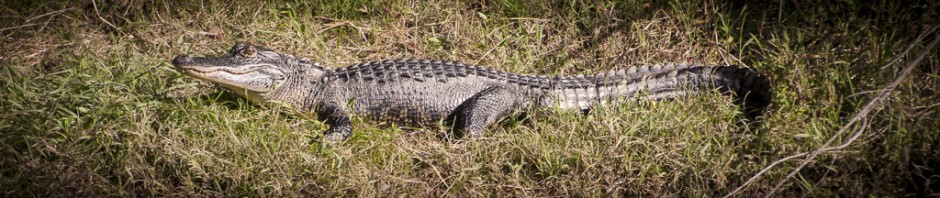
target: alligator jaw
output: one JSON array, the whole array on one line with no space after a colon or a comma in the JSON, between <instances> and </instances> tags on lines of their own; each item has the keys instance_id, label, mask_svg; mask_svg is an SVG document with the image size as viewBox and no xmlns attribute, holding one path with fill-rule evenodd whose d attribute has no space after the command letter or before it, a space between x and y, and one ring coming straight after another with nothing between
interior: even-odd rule
<instances>
[{"instance_id":1,"label":"alligator jaw","mask_svg":"<svg viewBox=\"0 0 940 198\"><path fill-rule=\"evenodd\" d=\"M274 90L278 84L283 81L286 76L282 70L270 64L264 63L258 63L240 64L234 61L234 56L206 57L191 57L187 55L178 55L172 62L177 71L191 77L212 82L226 87L232 90L246 95L261 94Z\"/></svg>"}]
</instances>

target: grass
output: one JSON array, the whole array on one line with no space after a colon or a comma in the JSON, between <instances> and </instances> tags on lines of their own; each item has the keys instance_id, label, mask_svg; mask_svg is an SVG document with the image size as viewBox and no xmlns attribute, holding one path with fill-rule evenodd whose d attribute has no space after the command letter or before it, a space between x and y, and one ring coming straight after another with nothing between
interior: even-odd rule
<instances>
[{"instance_id":1,"label":"grass","mask_svg":"<svg viewBox=\"0 0 940 198\"><path fill-rule=\"evenodd\" d=\"M0 9L0 142L0 196L150 196L404 196L723 196L771 162L793 154L811 151L827 140L877 90L895 78L903 63L881 68L900 53L922 30L937 24L938 2L899 3L892 1L865 3L847 1L825 4L785 1L761 3L723 2L640 2L558 1L543 3L501 0L469 2L382 1L148 2L103 0L78 2L4 1ZM542 110L492 126L483 140L451 142L440 137L448 131L447 127L409 128L354 119L354 135L343 145L308 144L308 140L326 129L325 124L279 106L258 106L210 84L185 77L174 71L168 61L178 53L213 55L226 51L234 42L251 42L336 67L365 61L408 57L455 60L517 72L561 75L586 74L634 65L692 61L705 63L746 65L771 77L775 94L764 123L752 131L742 126L740 113L730 100L717 94L665 102L640 102L582 116L576 112ZM819 157L776 194L820 196L936 196L940 191L940 132L940 94L940 57L935 49L882 107L871 116L864 136L851 147ZM771 170L740 195L763 195L795 167L796 160Z\"/></svg>"}]
</instances>

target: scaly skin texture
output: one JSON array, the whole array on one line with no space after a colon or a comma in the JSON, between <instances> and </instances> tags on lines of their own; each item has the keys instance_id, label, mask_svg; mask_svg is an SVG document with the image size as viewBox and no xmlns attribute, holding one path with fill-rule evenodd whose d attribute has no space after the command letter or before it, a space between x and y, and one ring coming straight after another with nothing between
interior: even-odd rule
<instances>
[{"instance_id":1,"label":"scaly skin texture","mask_svg":"<svg viewBox=\"0 0 940 198\"><path fill-rule=\"evenodd\" d=\"M610 105L636 99L668 99L716 90L732 95L751 118L756 118L770 102L771 94L769 81L752 70L730 66L713 66L674 64L635 67L587 76L539 76L515 74L453 62L418 60L396 60L369 62L336 69L328 69L311 62L252 45L236 44L229 54L211 58L180 55L172 62L183 74L220 84L254 101L275 101L288 104L304 112L314 112L330 126L324 135L331 140L345 140L351 133L350 115L363 115L375 120L418 126L443 121L453 123L456 130L475 138L482 135L486 127L509 115L534 108L554 108L588 110L593 107Z\"/></svg>"}]
</instances>

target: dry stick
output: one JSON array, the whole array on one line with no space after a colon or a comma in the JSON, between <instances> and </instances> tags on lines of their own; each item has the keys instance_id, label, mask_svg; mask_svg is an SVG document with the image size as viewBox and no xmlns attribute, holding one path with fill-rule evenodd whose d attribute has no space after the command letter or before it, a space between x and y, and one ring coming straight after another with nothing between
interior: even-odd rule
<instances>
[{"instance_id":1,"label":"dry stick","mask_svg":"<svg viewBox=\"0 0 940 198\"><path fill-rule=\"evenodd\" d=\"M889 94L900 84L904 77L908 76L911 72L919 63L936 45L940 40L940 35L937 35L918 55L915 60L910 63L895 80L879 93L879 95L871 101L830 139L816 151L815 151L796 168L775 186L765 197L769 197L778 189L790 178L794 176L813 159L820 154L827 151L841 149L839 148L834 148L830 149L829 145L833 142L855 123L865 118L869 112L870 112L888 98ZM854 136L841 146L843 148L854 141L863 132L860 129Z\"/></svg>"},{"instance_id":2,"label":"dry stick","mask_svg":"<svg viewBox=\"0 0 940 198\"><path fill-rule=\"evenodd\" d=\"M802 157L807 155L809 153L799 153L801 154L792 155L776 161L772 163L760 171L743 184L727 195L724 197L726 198L731 196L737 193L745 187L756 180L759 176L763 174L767 171L771 169L773 167L779 164L790 160L798 157Z\"/></svg>"},{"instance_id":3,"label":"dry stick","mask_svg":"<svg viewBox=\"0 0 940 198\"><path fill-rule=\"evenodd\" d=\"M23 25L11 27L4 28L0 29L0 32L8 30L16 29L21 28L33 26L37 25L39 24L27 24Z\"/></svg>"},{"instance_id":4,"label":"dry stick","mask_svg":"<svg viewBox=\"0 0 940 198\"><path fill-rule=\"evenodd\" d=\"M29 22L46 16L55 15L59 14L63 12L72 10L75 8L65 8L67 9L63 9L55 11L50 12L33 17L30 18L25 21L25 22Z\"/></svg>"},{"instance_id":5,"label":"dry stick","mask_svg":"<svg viewBox=\"0 0 940 198\"><path fill-rule=\"evenodd\" d=\"M92 1L93 7L95 11L97 18L112 28L116 31L120 33L123 33L123 31L110 22L101 17L100 13L96 4L95 1Z\"/></svg>"},{"instance_id":6,"label":"dry stick","mask_svg":"<svg viewBox=\"0 0 940 198\"><path fill-rule=\"evenodd\" d=\"M833 141L843 133L852 125L866 115L876 103L880 103L880 100L887 97L887 94L894 90L903 78L908 75L913 68L937 42L940 37L940 35L931 42L931 44L920 53L918 59L913 62L888 86L884 89L881 89L879 95L873 100L868 103L863 110L858 113L835 135L826 143L810 155L794 172L797 172L811 160L821 153L846 147L854 141L861 133L864 127L860 127L849 141L837 147L828 147ZM776 161L772 163L747 180L746 182L725 196L725 198L733 196L755 181L768 170L781 163L799 157L807 155L807 153L799 153L801 154L792 155ZM935 26L920 36L908 46L907 50L896 58L895 60L906 55L912 47L921 42L923 38L930 34L940 26ZM796 173L791 173L788 177L779 183L767 196L769 196L784 182ZM886 66L893 64L897 61L891 61ZM867 126L867 121L865 125Z\"/></svg>"},{"instance_id":7,"label":"dry stick","mask_svg":"<svg viewBox=\"0 0 940 198\"><path fill-rule=\"evenodd\" d=\"M925 38L940 27L940 25L937 25L923 33L916 38L916 42L915 42L908 46L902 54L906 55L907 54L916 46L913 44L919 43ZM896 63L901 60L904 56L899 56L894 58L888 63L884 66L881 67L881 69L884 69Z\"/></svg>"}]
</instances>

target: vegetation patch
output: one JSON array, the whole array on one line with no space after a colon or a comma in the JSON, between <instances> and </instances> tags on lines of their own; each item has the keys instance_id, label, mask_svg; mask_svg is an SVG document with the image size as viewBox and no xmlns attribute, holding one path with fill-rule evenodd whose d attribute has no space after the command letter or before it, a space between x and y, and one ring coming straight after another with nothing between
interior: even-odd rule
<instances>
[{"instance_id":1,"label":"vegetation patch","mask_svg":"<svg viewBox=\"0 0 940 198\"><path fill-rule=\"evenodd\" d=\"M568 1L537 2L500 0L468 2L436 1L166 1L148 2L109 0L74 1L9 1L0 4L0 172L0 197L41 196L403 196L724 196L774 161L814 150L831 138L865 104L896 77L939 32L930 33L919 44L916 37L938 25L940 2L865 2L843 1L827 4L788 1L770 2L700 2ZM480 140L447 139L448 127L408 128L356 118L352 138L338 146L309 141L327 129L323 123L281 106L259 106L211 84L186 77L175 71L169 61L177 54L214 55L222 53L238 42L252 43L318 62L332 68L368 61L401 58L453 60L519 73L559 75L588 74L639 65L683 62L741 65L771 77L774 97L762 124L748 128L733 101L719 94L668 101L640 101L586 114L548 109L499 122ZM934 48L882 105L865 117L861 135L851 146L818 156L774 193L778 195L843 196L937 196L940 191L940 132L940 57ZM737 195L750 196L765 195L805 158L796 158L773 167ZM845 134L835 144L851 138Z\"/></svg>"}]
</instances>

